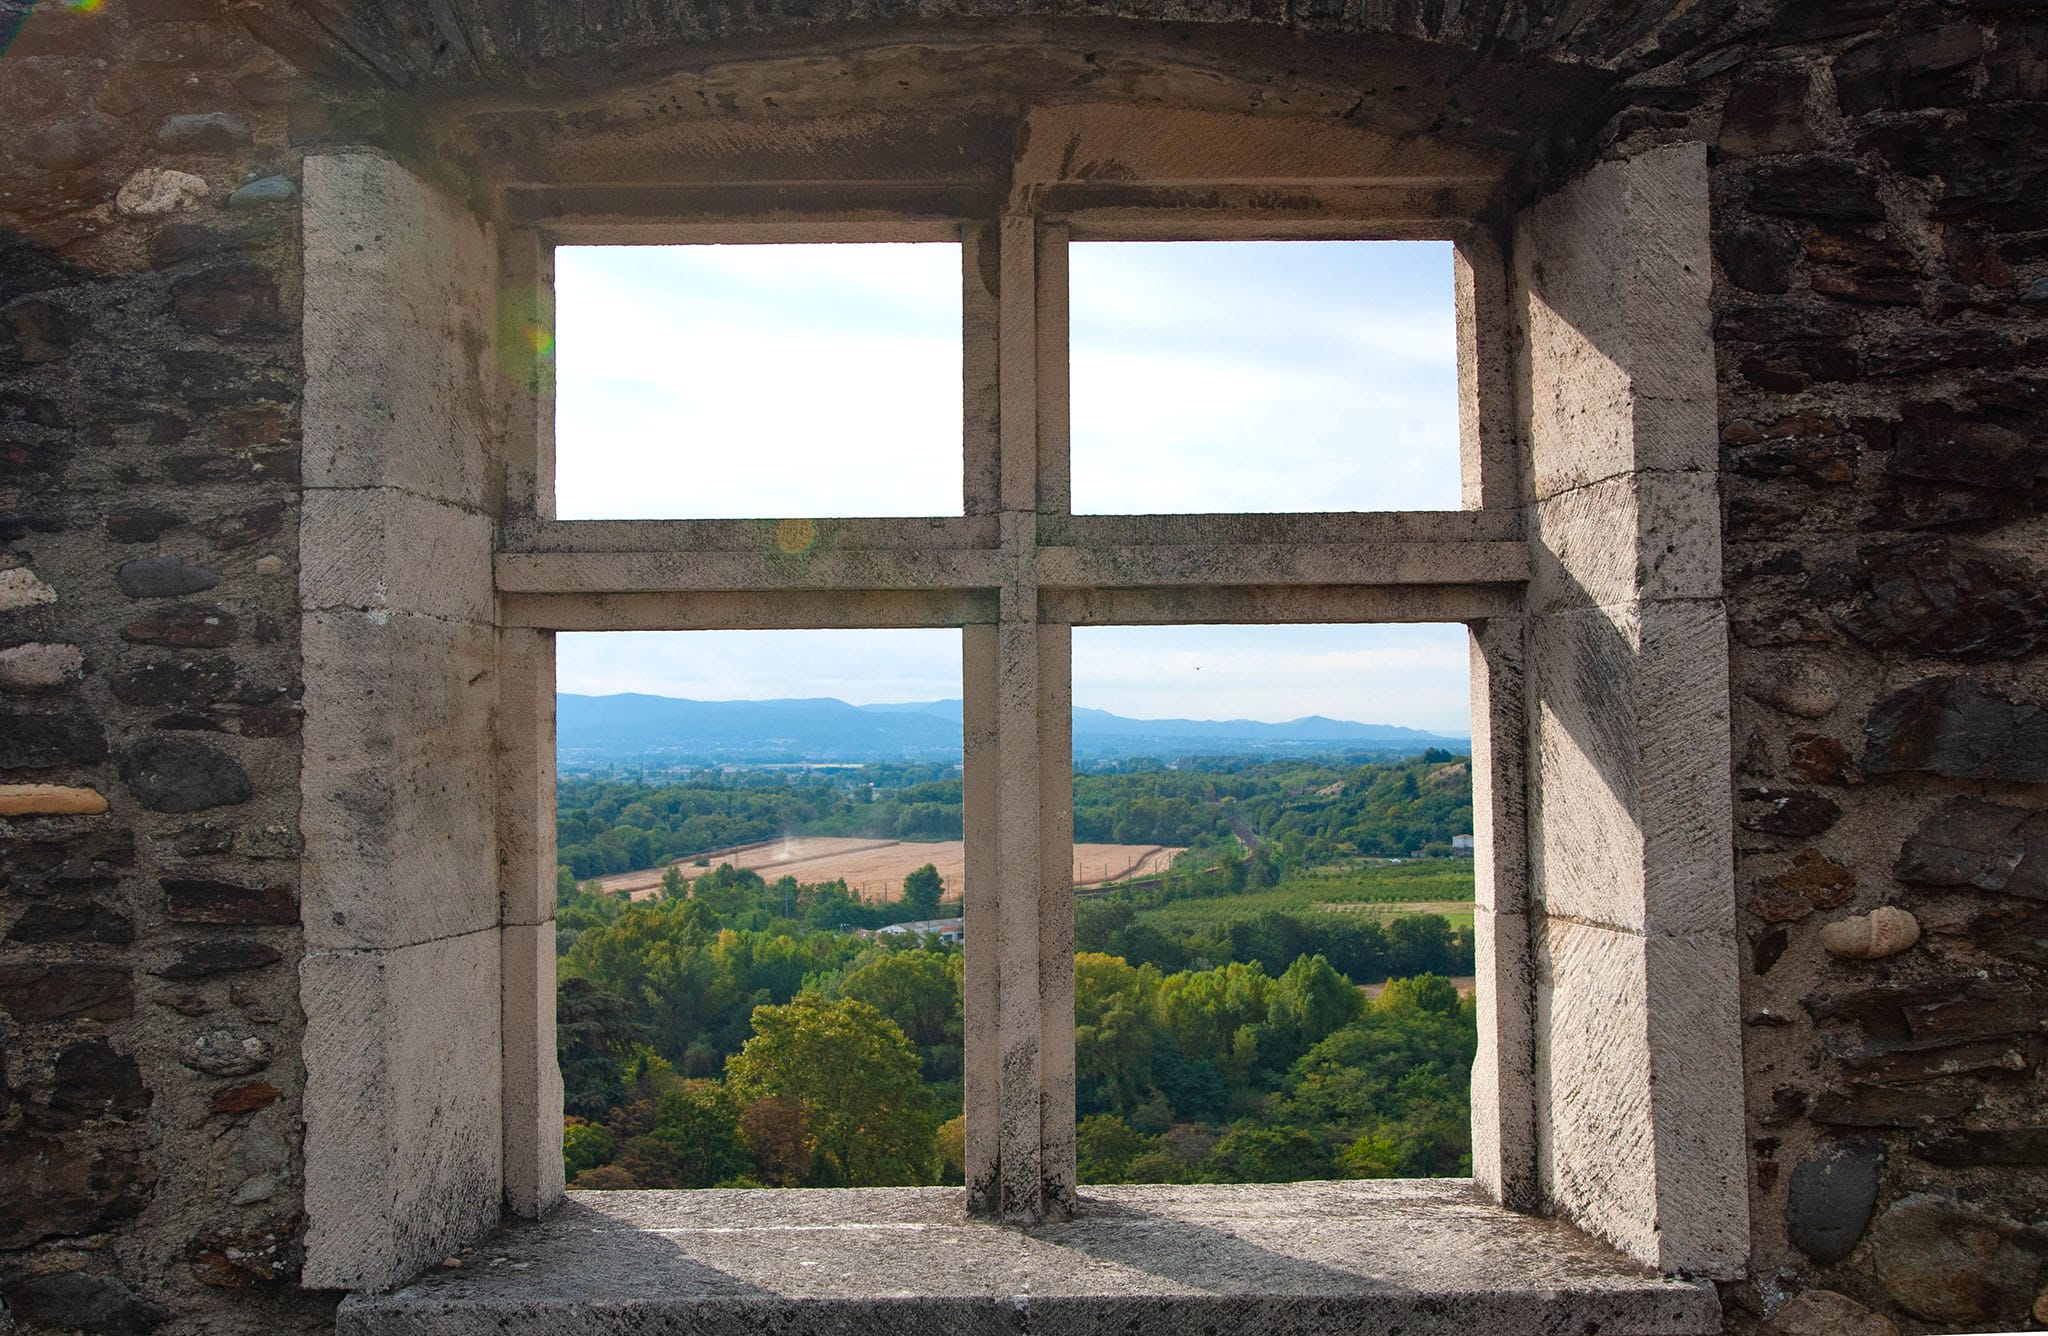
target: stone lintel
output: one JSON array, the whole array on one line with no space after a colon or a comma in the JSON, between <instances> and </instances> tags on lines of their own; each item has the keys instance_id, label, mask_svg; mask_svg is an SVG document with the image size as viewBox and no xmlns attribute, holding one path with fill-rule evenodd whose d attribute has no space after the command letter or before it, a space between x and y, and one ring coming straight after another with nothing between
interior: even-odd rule
<instances>
[{"instance_id":1,"label":"stone lintel","mask_svg":"<svg viewBox=\"0 0 2048 1336\"><path fill-rule=\"evenodd\" d=\"M510 1336L667 1331L795 1336L868 1330L910 1333L1118 1333L1400 1331L1411 1336L1460 1336L1482 1332L1600 1332L1604 1336L1701 1336L1720 1331L1719 1301L1711 1284L1655 1277L1563 1224L1511 1213L1482 1199L1466 1180L1087 1188L1072 1220L1022 1230L969 1221L960 1188L577 1193L547 1220L502 1230L464 1268L436 1270L394 1294L351 1296L339 1312L338 1336Z\"/></svg>"}]
</instances>

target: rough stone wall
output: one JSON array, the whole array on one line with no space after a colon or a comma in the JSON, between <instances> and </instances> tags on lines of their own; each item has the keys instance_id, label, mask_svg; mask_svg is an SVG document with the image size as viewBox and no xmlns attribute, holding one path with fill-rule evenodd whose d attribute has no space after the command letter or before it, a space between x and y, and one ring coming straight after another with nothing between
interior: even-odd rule
<instances>
[{"instance_id":1,"label":"rough stone wall","mask_svg":"<svg viewBox=\"0 0 2048 1336\"><path fill-rule=\"evenodd\" d=\"M81 2L0 8L0 545L0 1302L0 1330L257 1332L319 1329L331 1323L332 1299L297 1288L301 1118L298 859L298 215L286 123L290 68L204 4Z\"/></svg>"},{"instance_id":2,"label":"rough stone wall","mask_svg":"<svg viewBox=\"0 0 2048 1336\"><path fill-rule=\"evenodd\" d=\"M2048 999L2048 608L2041 501L2048 453L2048 16L2027 0L1797 0L1775 5L1469 4L1447 29L1424 7L1211 9L1174 15L1366 30L1586 61L1627 80L1610 144L1702 138L1712 146L1714 273L1732 667L1753 1239L1751 1279L1724 1287L1731 1331L1875 1333L2026 1325L2044 1281L2048 1130L2039 1072ZM205 0L24 5L0 1L0 752L0 1326L235 1331L324 1327L332 1303L295 1287L301 1128L296 884L298 245L288 66ZM654 60L664 37L817 25L815 16L723 20L686 7L452 5L239 6L239 14L296 60L421 88L442 74L539 82L556 56L599 58L613 39Z\"/></svg>"},{"instance_id":3,"label":"rough stone wall","mask_svg":"<svg viewBox=\"0 0 2048 1336\"><path fill-rule=\"evenodd\" d=\"M2048 14L2035 4L1793 4L1740 46L1699 56L1694 67L1724 63L1693 123L1712 132L1718 365L1734 696L1739 916L1748 944L1744 1015L1752 1185L1752 1283L1728 1290L1736 1327L1790 1293L1820 1286L1853 1298L1911 1330L2013 1328L2046 1324L2043 1221L2048 1215L2048 1105L2040 1072L2048 1004L2048 541L2048 90ZM1887 1331L1829 1299L1806 1298L1776 1318L1781 1331Z\"/></svg>"}]
</instances>

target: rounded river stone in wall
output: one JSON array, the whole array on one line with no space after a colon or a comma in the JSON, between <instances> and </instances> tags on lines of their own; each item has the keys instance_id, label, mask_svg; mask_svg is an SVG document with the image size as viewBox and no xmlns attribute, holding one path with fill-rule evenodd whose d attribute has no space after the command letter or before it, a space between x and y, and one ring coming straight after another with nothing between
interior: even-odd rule
<instances>
[{"instance_id":1,"label":"rounded river stone in wall","mask_svg":"<svg viewBox=\"0 0 2048 1336\"><path fill-rule=\"evenodd\" d=\"M135 598L182 596L210 589L219 584L221 577L212 570L188 564L174 556L154 556L132 560L122 564L117 573L117 584L123 593Z\"/></svg>"},{"instance_id":2,"label":"rounded river stone in wall","mask_svg":"<svg viewBox=\"0 0 2048 1336\"><path fill-rule=\"evenodd\" d=\"M1826 1266L1847 1257L1864 1234L1872 1215L1878 1192L1878 1172L1884 1153L1877 1143L1856 1143L1801 1162L1791 1174L1787 1207L1788 1234L1793 1244L1815 1261Z\"/></svg>"},{"instance_id":3,"label":"rounded river stone in wall","mask_svg":"<svg viewBox=\"0 0 2048 1336\"><path fill-rule=\"evenodd\" d=\"M208 744L191 739L158 736L145 739L125 754L121 767L122 778L145 806L159 812L181 813L244 803L253 795L248 774L234 758Z\"/></svg>"}]
</instances>

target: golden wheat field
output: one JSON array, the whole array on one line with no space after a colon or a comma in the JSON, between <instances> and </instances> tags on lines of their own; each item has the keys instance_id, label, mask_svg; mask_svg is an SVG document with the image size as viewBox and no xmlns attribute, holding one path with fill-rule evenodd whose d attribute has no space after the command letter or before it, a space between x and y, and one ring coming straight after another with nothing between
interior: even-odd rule
<instances>
[{"instance_id":1,"label":"golden wheat field","mask_svg":"<svg viewBox=\"0 0 2048 1336\"><path fill-rule=\"evenodd\" d=\"M851 891L872 903L892 900L900 896L904 877L927 862L935 866L944 882L948 899L957 898L964 882L965 861L963 841L933 843L834 837L792 837L724 849L709 859L710 866L726 863L758 872L769 881L788 874L807 884L844 879ZM1073 874L1077 887L1160 873L1182 849L1165 845L1075 844ZM599 880L606 892L644 899L656 893L664 868L659 867L605 876ZM710 869L683 862L676 866L690 880Z\"/></svg>"}]
</instances>

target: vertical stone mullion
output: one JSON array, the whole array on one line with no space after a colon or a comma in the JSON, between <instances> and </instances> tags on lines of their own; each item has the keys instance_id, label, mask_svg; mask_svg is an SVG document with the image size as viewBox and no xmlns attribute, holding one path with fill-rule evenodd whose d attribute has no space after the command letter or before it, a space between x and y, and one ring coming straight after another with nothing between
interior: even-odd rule
<instances>
[{"instance_id":1,"label":"vertical stone mullion","mask_svg":"<svg viewBox=\"0 0 2048 1336\"><path fill-rule=\"evenodd\" d=\"M969 441L965 491L972 505L978 477L996 480L1004 579L995 626L966 628L963 641L966 834L968 849L966 1000L967 1175L970 1212L986 1218L1035 1222L1071 1206L1074 1175L1070 853L1070 634L1066 627L1040 626L1036 580L1037 518L1046 490L1040 431L1049 424L1063 436L1064 417L1043 415L1046 326L1038 306L1043 261L1036 219L1013 215L997 224L995 264L977 252L967 263L969 290L975 274L995 275L995 460L989 469ZM979 364L966 358L971 399ZM1064 399L1064 377L1056 377L1056 394ZM1063 269L1053 275L1063 293Z\"/></svg>"},{"instance_id":2,"label":"vertical stone mullion","mask_svg":"<svg viewBox=\"0 0 2048 1336\"><path fill-rule=\"evenodd\" d=\"M1036 724L1038 872L1035 912L1038 947L1036 966L1039 1064L1039 1119L1040 1159L1037 1208L1041 1214L1056 1216L1072 1212L1076 1192L1075 1067L1072 862L1072 757L1071 626L1043 622L1036 627Z\"/></svg>"}]
</instances>

